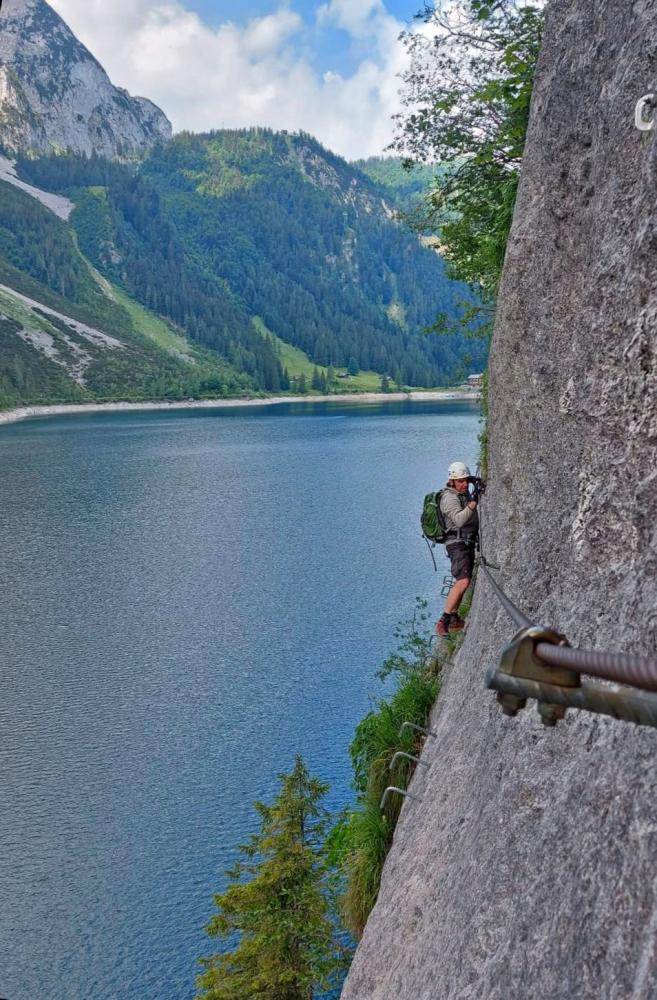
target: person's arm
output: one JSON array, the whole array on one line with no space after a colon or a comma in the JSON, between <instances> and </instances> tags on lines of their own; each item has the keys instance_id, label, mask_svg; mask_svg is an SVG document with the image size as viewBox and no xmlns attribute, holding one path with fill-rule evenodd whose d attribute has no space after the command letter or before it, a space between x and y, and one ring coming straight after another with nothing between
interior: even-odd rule
<instances>
[{"instance_id":1,"label":"person's arm","mask_svg":"<svg viewBox=\"0 0 657 1000\"><path fill-rule=\"evenodd\" d=\"M460 529L466 525L473 519L477 506L476 501L471 501L462 509L458 495L446 491L441 498L441 508L449 525L453 525L455 528Z\"/></svg>"}]
</instances>

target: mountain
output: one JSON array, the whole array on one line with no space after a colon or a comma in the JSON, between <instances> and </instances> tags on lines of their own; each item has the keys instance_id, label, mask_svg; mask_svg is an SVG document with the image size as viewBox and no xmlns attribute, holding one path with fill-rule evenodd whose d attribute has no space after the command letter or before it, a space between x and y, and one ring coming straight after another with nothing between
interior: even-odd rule
<instances>
[{"instance_id":1,"label":"mountain","mask_svg":"<svg viewBox=\"0 0 657 1000\"><path fill-rule=\"evenodd\" d=\"M175 398L307 390L335 391L448 385L485 365L486 347L481 340L425 334L441 314L456 320L471 297L469 289L448 279L442 259L400 224L396 210L399 166L367 173L328 151L309 135L256 129L170 136L170 124L154 105L114 88L102 68L44 0L5 0L0 13L0 222L0 406L60 399Z\"/></svg>"},{"instance_id":2,"label":"mountain","mask_svg":"<svg viewBox=\"0 0 657 1000\"><path fill-rule=\"evenodd\" d=\"M18 159L18 169L23 180L73 198L77 207L71 218L82 251L99 271L139 301L184 329L194 339L242 367L237 341L253 353L265 334L277 350L281 342L299 349L320 369L349 368L376 372L389 375L398 385L431 386L452 383L469 366L481 367L485 359L485 345L475 340L424 335L440 313L456 316L469 290L447 279L442 260L399 225L381 187L310 137L258 129L180 136L150 152L137 170L97 158L55 157ZM285 381L285 372L272 369L271 359L264 358L244 370L256 376L256 387L278 391ZM243 327L242 316L255 318L258 340Z\"/></svg>"},{"instance_id":3,"label":"mountain","mask_svg":"<svg viewBox=\"0 0 657 1000\"><path fill-rule=\"evenodd\" d=\"M354 361L359 368L390 374L398 385L432 386L452 383L465 367L485 364L485 344L459 336L426 336L440 314L457 317L471 297L470 289L448 278L443 260L400 224L386 189L349 163L329 151L309 135L256 129L176 136L170 144L153 150L143 165L143 175L157 187L190 252L205 259L250 312L262 317L268 329L305 352L319 366L345 366Z\"/></svg>"},{"instance_id":4,"label":"mountain","mask_svg":"<svg viewBox=\"0 0 657 1000\"><path fill-rule=\"evenodd\" d=\"M156 143L171 138L171 125L162 111L145 98L130 96L125 90L113 86L104 70L87 49L80 43L57 13L43 0L4 0L0 13L0 143L8 153L66 151L124 159L139 156Z\"/></svg>"}]
</instances>

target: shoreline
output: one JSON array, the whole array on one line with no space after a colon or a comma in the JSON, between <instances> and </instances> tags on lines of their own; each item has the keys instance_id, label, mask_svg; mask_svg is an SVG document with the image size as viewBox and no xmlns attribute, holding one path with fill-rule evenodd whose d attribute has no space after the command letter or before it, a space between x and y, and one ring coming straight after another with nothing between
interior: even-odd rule
<instances>
[{"instance_id":1,"label":"shoreline","mask_svg":"<svg viewBox=\"0 0 657 1000\"><path fill-rule=\"evenodd\" d=\"M23 406L0 412L0 425L13 423L25 419L53 416L89 413L194 409L216 409L233 407L272 406L288 403L343 402L368 403L373 402L428 401L480 401L481 395L479 391L446 390L442 391L415 391L407 393L395 392L387 393L367 392L361 393L326 395L280 396L261 398L212 399L204 400L127 402L40 405L36 406Z\"/></svg>"}]
</instances>

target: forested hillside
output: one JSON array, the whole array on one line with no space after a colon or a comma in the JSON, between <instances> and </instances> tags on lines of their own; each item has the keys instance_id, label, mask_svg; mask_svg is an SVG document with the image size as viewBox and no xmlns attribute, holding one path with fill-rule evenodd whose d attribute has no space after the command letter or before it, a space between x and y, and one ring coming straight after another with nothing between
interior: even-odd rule
<instances>
[{"instance_id":1,"label":"forested hillside","mask_svg":"<svg viewBox=\"0 0 657 1000\"><path fill-rule=\"evenodd\" d=\"M71 219L82 250L104 276L250 376L256 388L274 391L287 388L288 379L268 332L303 351L317 365L371 370L388 375L400 386L448 385L485 361L485 345L475 340L424 335L439 313L457 314L468 290L447 279L441 259L397 223L387 190L307 136L252 130L195 135L183 134L152 151L140 168L71 156L18 161L20 176L41 188L68 194L77 204Z\"/></svg>"},{"instance_id":2,"label":"forested hillside","mask_svg":"<svg viewBox=\"0 0 657 1000\"><path fill-rule=\"evenodd\" d=\"M384 188L387 196L399 211L403 213L411 211L419 205L430 188L435 187L436 178L445 173L437 165L415 164L406 168L401 157L393 156L373 156L366 159L354 161L353 166L364 173L373 181Z\"/></svg>"},{"instance_id":3,"label":"forested hillside","mask_svg":"<svg viewBox=\"0 0 657 1000\"><path fill-rule=\"evenodd\" d=\"M483 361L483 345L464 344L462 338L425 337L424 332L442 311L454 316L467 290L447 279L442 261L395 221L385 190L308 136L253 130L236 132L223 131L204 136L181 135L153 152L144 163L143 172L158 188L189 252L221 276L248 310L262 318L269 329L307 353L319 365L346 366L352 358L358 367L390 374L398 384L426 386L452 383L467 352Z\"/></svg>"},{"instance_id":4,"label":"forested hillside","mask_svg":"<svg viewBox=\"0 0 657 1000\"><path fill-rule=\"evenodd\" d=\"M136 400L159 398L182 399L189 396L238 395L253 389L253 381L211 352L190 348L189 343L172 328L100 279L81 255L70 227L32 197L6 183L0 183L0 407L29 403L74 402L121 399Z\"/></svg>"}]
</instances>

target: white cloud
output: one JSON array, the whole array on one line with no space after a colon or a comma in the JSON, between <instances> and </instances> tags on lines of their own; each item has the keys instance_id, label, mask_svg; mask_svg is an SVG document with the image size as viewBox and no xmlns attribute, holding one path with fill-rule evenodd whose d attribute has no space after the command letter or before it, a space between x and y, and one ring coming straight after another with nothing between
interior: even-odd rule
<instances>
[{"instance_id":1,"label":"white cloud","mask_svg":"<svg viewBox=\"0 0 657 1000\"><path fill-rule=\"evenodd\" d=\"M345 30L355 37L361 37L371 31L372 21L386 15L386 13L382 0L331 0L319 8L317 14L318 23L333 23Z\"/></svg>"},{"instance_id":2,"label":"white cloud","mask_svg":"<svg viewBox=\"0 0 657 1000\"><path fill-rule=\"evenodd\" d=\"M311 132L332 150L351 158L381 153L392 137L391 115L398 109L399 74L406 64L405 51L397 39L402 26L386 11L382 0L331 0L317 11L318 30L329 24L344 29L358 44L362 59L352 74L344 75L334 71L317 72L304 53L305 28L300 17L286 2L269 14L240 25L228 21L213 28L176 0L49 0L54 7L107 70L114 83L156 102L170 117L176 129L204 130L259 125Z\"/></svg>"}]
</instances>

